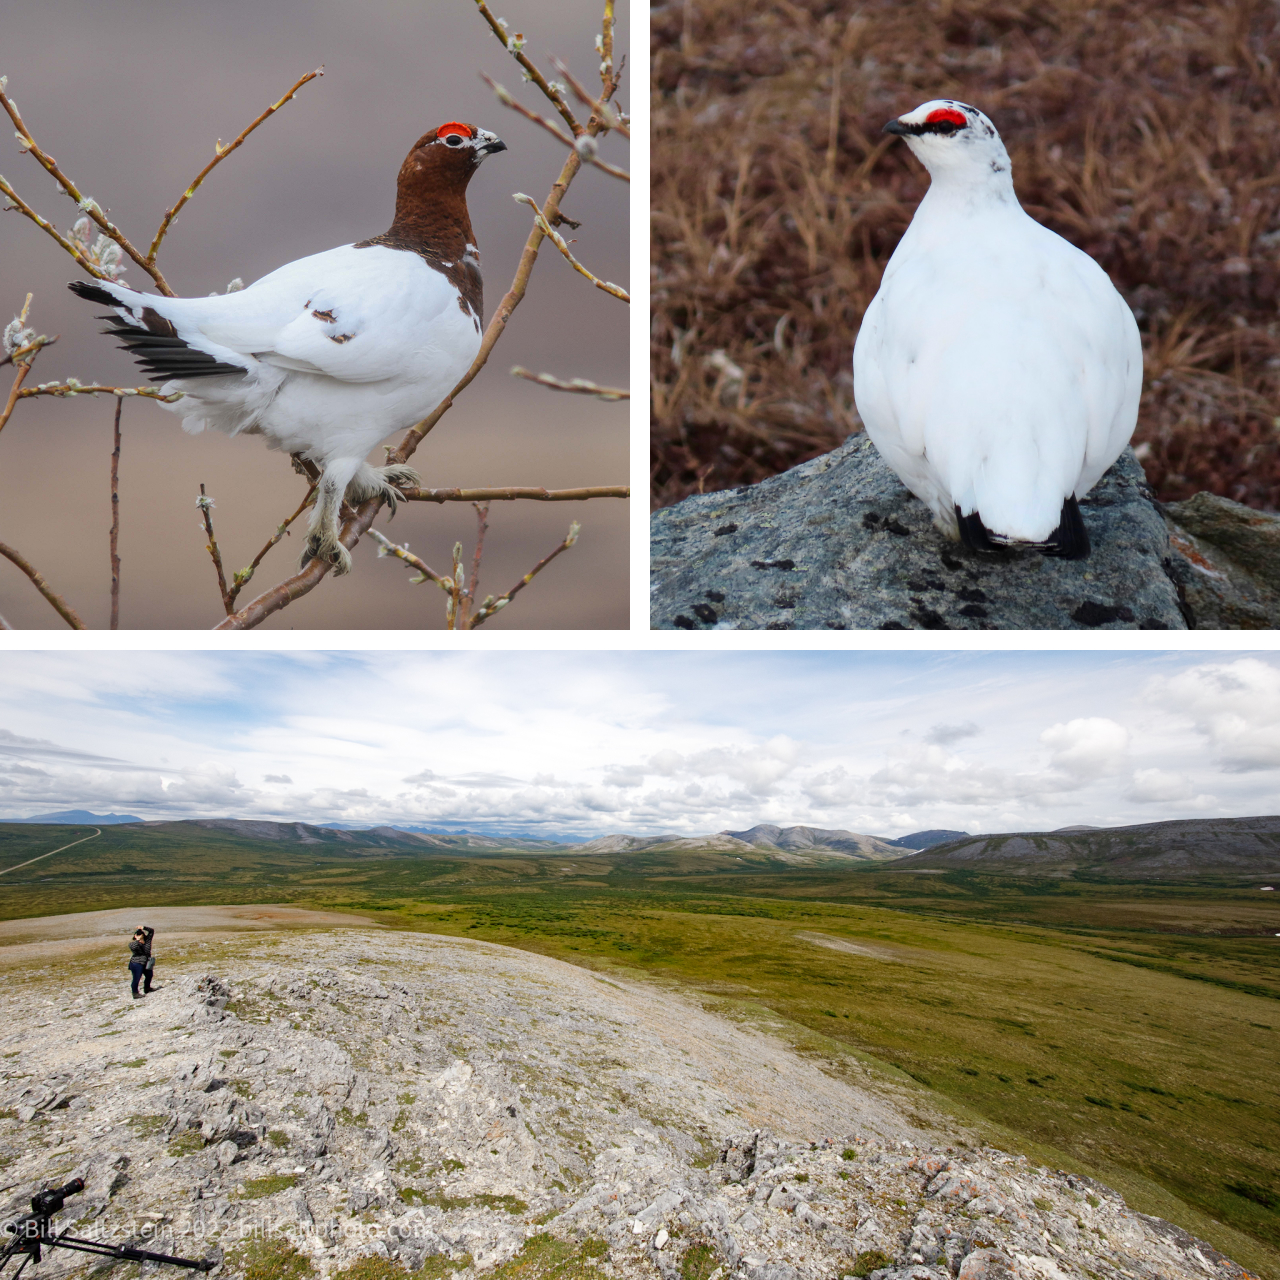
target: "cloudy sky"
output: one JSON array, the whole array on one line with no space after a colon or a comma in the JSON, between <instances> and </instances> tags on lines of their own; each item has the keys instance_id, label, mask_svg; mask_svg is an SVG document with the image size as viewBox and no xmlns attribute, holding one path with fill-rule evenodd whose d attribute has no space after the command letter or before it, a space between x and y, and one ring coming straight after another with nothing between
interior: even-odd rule
<instances>
[{"instance_id":1,"label":"cloudy sky","mask_svg":"<svg viewBox=\"0 0 1280 1280\"><path fill-rule=\"evenodd\" d=\"M233 816L361 823L409 822L439 829L590 836L615 832L700 834L771 821L893 836L933 826L979 832L1275 812L1280 781L1280 656L1231 653L471 653L13 653L6 654L0 693L0 819L74 808L157 817Z\"/></svg>"}]
</instances>

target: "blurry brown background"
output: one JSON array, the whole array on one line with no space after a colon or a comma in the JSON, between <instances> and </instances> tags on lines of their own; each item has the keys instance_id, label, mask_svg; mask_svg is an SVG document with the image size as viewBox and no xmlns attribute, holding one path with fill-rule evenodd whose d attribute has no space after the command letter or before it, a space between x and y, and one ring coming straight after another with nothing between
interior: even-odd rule
<instances>
[{"instance_id":1,"label":"blurry brown background","mask_svg":"<svg viewBox=\"0 0 1280 1280\"><path fill-rule=\"evenodd\" d=\"M850 360L861 317L928 181L902 142L880 132L885 121L931 98L952 97L977 105L995 120L1013 160L1014 184L1027 211L1098 259L1133 306L1143 333L1147 379L1134 446L1161 498L1176 501L1204 488L1259 508L1280 506L1280 180L1278 176L1280 7L1251 0L857 0L764 0L746 7L731 0L675 0L653 9L653 501L661 506L695 492L754 482L835 447L861 425L854 406Z\"/></svg>"},{"instance_id":2,"label":"blurry brown background","mask_svg":"<svg viewBox=\"0 0 1280 1280\"><path fill-rule=\"evenodd\" d=\"M421 133L449 119L472 121L497 132L510 148L481 166L468 197L484 263L486 320L510 283L531 219L510 193L526 191L541 203L564 160L565 148L498 103L477 75L483 70L540 113L544 105L468 0L218 0L48 0L22 5L6 0L0 8L0 71L35 138L144 252L164 212L212 156L215 139L229 141L305 72L324 62L326 70L219 166L177 219L159 255L159 265L180 295L222 291L236 275L249 282L292 259L375 234L390 225L398 166ZM413 457L426 486L540 485L552 488L627 483L627 406L549 391L508 377L511 365L626 387L628 307L591 288L545 243L528 292L487 366ZM216 501L215 526L228 574L247 563L306 492L285 454L268 451L259 438L183 434L178 418L152 403L124 402L121 489L121 628L211 627L223 614L195 503L201 481ZM109 607L109 466L113 397L21 401L0 439L0 538L26 555L91 627L106 627ZM626 627L628 621L626 502L605 498L582 504L494 503L479 594L506 591L580 519L582 537L485 629ZM0 326L34 293L32 325L62 339L38 359L27 385L64 379L142 386L141 371L98 330L95 311L64 288L80 271L65 253L19 212L0 216ZM352 574L322 584L264 624L274 628L439 628L444 595L432 585L410 586L405 565L376 555L368 537L356 547ZM495 12L528 38L526 52L550 74L552 54L597 86L601 0L502 0ZM627 284L626 185L587 166L562 206L577 221L575 252L597 275ZM376 526L446 573L455 539L470 553L476 521L469 505L412 503ZM5 119L0 169L25 200L65 232L78 212L33 158L21 155ZM19 570L0 559L0 613L16 628L64 626ZM295 570L301 539L297 533L274 548L236 603L242 605ZM601 157L627 166L625 140L608 138ZM626 52L629 9L619 5L617 51ZM137 289L150 282L131 264L122 280ZM630 105L629 76L618 101Z\"/></svg>"}]
</instances>

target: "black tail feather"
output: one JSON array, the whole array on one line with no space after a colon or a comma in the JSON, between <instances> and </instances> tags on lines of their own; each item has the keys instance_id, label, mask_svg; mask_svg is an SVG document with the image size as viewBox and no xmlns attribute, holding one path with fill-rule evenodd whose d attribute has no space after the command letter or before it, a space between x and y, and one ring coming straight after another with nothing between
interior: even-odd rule
<instances>
[{"instance_id":1,"label":"black tail feather","mask_svg":"<svg viewBox=\"0 0 1280 1280\"><path fill-rule=\"evenodd\" d=\"M122 305L119 300L102 287L89 281L81 280L75 280L68 283L68 288L79 297L89 301L114 307Z\"/></svg>"},{"instance_id":2,"label":"black tail feather","mask_svg":"<svg viewBox=\"0 0 1280 1280\"><path fill-rule=\"evenodd\" d=\"M122 347L131 353L149 375L149 381L161 383L174 379L247 373L244 367L219 361L216 357L191 346L178 335L175 326L150 307L143 307L139 320L129 324L116 313L102 317L110 327L101 331L120 340ZM117 308L127 306L97 284L78 280L67 285L80 298Z\"/></svg>"},{"instance_id":3,"label":"black tail feather","mask_svg":"<svg viewBox=\"0 0 1280 1280\"><path fill-rule=\"evenodd\" d=\"M957 503L955 510L961 543L972 550L989 554L1014 549L1035 549L1045 555L1068 560L1082 560L1088 558L1091 552L1090 542L1077 499L1073 495L1064 499L1059 525L1044 543L1020 542L992 534L983 522L978 511L963 516Z\"/></svg>"}]
</instances>

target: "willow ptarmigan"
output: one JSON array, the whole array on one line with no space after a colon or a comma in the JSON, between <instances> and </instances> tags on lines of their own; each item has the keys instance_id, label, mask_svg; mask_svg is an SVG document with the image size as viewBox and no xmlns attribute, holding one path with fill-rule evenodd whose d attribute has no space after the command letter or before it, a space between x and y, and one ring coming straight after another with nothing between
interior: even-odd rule
<instances>
[{"instance_id":1,"label":"willow ptarmigan","mask_svg":"<svg viewBox=\"0 0 1280 1280\"><path fill-rule=\"evenodd\" d=\"M381 493L395 505L395 488L420 482L408 466L372 468L364 457L382 438L425 417L440 403L474 361L481 342L482 292L479 257L466 203L466 186L484 157L507 148L493 133L454 121L427 133L415 144L399 171L394 222L384 234L290 262L240 291L203 298L174 298L143 294L109 281L74 281L69 287L82 298L112 307L111 333L168 392L185 393L169 407L182 416L184 429L262 434L270 446L309 459L323 470L301 564L318 556L345 574L352 560L339 540L339 510L345 495L354 504Z\"/></svg>"},{"instance_id":2,"label":"willow ptarmigan","mask_svg":"<svg viewBox=\"0 0 1280 1280\"><path fill-rule=\"evenodd\" d=\"M855 400L870 439L909 489L932 509L940 529L972 548L1027 547L1068 559L1086 558L1091 548L1078 503L1122 452L1135 426L1142 382L1142 349L1134 316L1105 273L1090 257L1032 219L1016 200L1008 155L993 124L982 112L961 102L935 99L886 124L885 131L902 136L930 174L931 184L888 264L879 290L866 312L854 349Z\"/></svg>"}]
</instances>

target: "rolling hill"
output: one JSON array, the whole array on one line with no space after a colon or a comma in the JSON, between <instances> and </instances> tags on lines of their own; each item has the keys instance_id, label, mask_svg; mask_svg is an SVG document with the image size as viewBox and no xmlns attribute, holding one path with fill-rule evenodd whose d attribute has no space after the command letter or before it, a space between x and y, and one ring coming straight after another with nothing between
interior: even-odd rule
<instances>
[{"instance_id":1,"label":"rolling hill","mask_svg":"<svg viewBox=\"0 0 1280 1280\"><path fill-rule=\"evenodd\" d=\"M1208 876L1280 876L1280 816L1178 820L1111 828L1079 828L1054 831L972 836L937 845L889 864L892 870L974 870L1009 876L1100 877L1129 880L1198 878Z\"/></svg>"}]
</instances>

